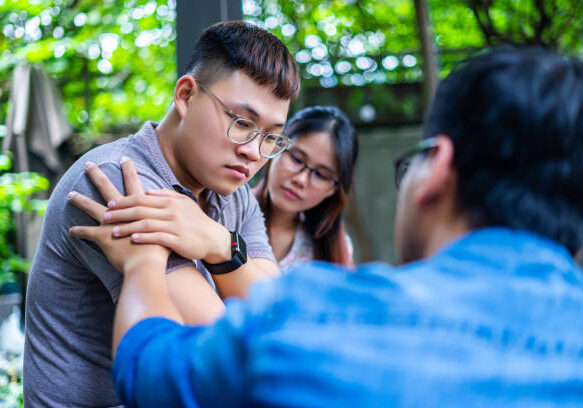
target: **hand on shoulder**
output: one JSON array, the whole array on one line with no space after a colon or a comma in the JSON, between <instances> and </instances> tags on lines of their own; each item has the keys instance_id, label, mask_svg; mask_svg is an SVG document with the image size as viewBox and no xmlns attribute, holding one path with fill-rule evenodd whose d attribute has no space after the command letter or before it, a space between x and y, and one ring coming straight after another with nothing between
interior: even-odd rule
<instances>
[{"instance_id":1,"label":"hand on shoulder","mask_svg":"<svg viewBox=\"0 0 583 408\"><path fill-rule=\"evenodd\" d=\"M165 265L170 251L161 245L147 245L143 246L132 243L129 238L116 238L112 232L122 224L107 224L105 221L108 208L77 192L72 192L67 196L70 202L85 212L98 222L99 226L75 226L70 229L71 236L95 242L104 252L111 264L119 271L124 274L135 269L139 269L140 265L149 264L156 262ZM103 172L94 163L88 162L85 166L87 174L102 196L107 201L118 200L123 197ZM143 195L142 187L131 160L122 160L122 169L124 173L124 185L129 196L136 196Z\"/></svg>"}]
</instances>

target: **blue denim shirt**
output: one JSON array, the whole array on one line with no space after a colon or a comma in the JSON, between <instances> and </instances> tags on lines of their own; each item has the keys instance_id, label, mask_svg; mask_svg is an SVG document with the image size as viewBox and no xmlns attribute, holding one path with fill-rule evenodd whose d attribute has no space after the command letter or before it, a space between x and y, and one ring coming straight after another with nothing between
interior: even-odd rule
<instances>
[{"instance_id":1,"label":"blue denim shirt","mask_svg":"<svg viewBox=\"0 0 583 408\"><path fill-rule=\"evenodd\" d=\"M533 234L491 227L470 233L426 260L395 268L377 262L359 267L355 273L324 263L313 263L278 280L254 286L248 302L230 300L225 316L210 328L184 327L162 318L146 319L132 328L121 341L113 369L113 378L119 394L128 406L156 407L283 406L305 407L484 406L492 407L583 406L583 289L582 272L563 247Z\"/></svg>"}]
</instances>

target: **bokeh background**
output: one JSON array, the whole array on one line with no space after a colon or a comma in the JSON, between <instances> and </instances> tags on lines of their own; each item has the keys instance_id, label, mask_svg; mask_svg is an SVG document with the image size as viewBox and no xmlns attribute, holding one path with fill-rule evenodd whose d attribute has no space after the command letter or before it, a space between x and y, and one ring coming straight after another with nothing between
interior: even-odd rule
<instances>
[{"instance_id":1,"label":"bokeh background","mask_svg":"<svg viewBox=\"0 0 583 408\"><path fill-rule=\"evenodd\" d=\"M62 96L64 112L74 132L65 145L71 158L96 145L132 133L146 120L159 120L168 108L177 74L177 15L182 10L183 25L221 19L216 9L231 7L230 13L272 31L286 43L301 67L303 91L291 111L316 103L338 105L349 114L359 132L362 149L351 207L347 214L350 230L355 239L359 262L377 259L393 262L392 228L395 194L393 187L392 160L398 152L418 138L425 107L438 78L445 76L458 62L490 46L506 43L539 45L554 48L570 55L580 56L583 42L583 2L576 0L348 0L341 1L289 0L198 1L128 0L0 0L0 137L5 137L13 70L21 63L38 64L52 78ZM196 39L185 36L180 40L190 48Z\"/></svg>"},{"instance_id":2,"label":"bokeh background","mask_svg":"<svg viewBox=\"0 0 583 408\"><path fill-rule=\"evenodd\" d=\"M358 130L361 147L354 189L346 216L359 263L374 260L395 261L392 233L396 194L393 184L393 158L420 137L422 119L438 80L464 59L494 45L519 44L548 47L579 58L583 50L583 2L579 0L239 0L25 0L0 0L0 139L6 152L0 156L0 310L23 301L27 261L32 257L46 198L64 170L86 150L136 131L145 120L161 120L171 103L174 83L182 71L190 49L203 27L220 20L242 18L269 30L282 39L294 55L302 74L302 92L291 112L312 104L336 104L348 114ZM42 82L29 82L34 91L49 89L55 99L43 99L24 113L30 114L22 122L26 129L47 128L59 121L60 134L52 138L50 155L27 147L29 136L16 137L14 95L23 91L22 73L30 69ZM0 371L8 380L0 388L0 406L19 406L18 372L9 364L0 360ZM46 107L54 110L44 123L34 123ZM0 351L9 348L5 345L0 328Z\"/></svg>"}]
</instances>

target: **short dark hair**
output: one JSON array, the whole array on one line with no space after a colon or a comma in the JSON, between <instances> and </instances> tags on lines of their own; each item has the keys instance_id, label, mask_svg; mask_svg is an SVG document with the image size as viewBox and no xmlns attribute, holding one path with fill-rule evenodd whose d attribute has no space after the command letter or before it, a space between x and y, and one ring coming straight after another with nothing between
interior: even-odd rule
<instances>
[{"instance_id":1,"label":"short dark hair","mask_svg":"<svg viewBox=\"0 0 583 408\"><path fill-rule=\"evenodd\" d=\"M444 133L453 141L455 152L454 161L458 174L458 208L469 217L474 227L498 225L531 231L552 239L567 247L573 255L583 244L583 64L576 59L563 57L551 51L538 48L505 48L491 51L473 58L451 74L439 86L425 125L424 138Z\"/></svg>"},{"instance_id":2,"label":"short dark hair","mask_svg":"<svg viewBox=\"0 0 583 408\"><path fill-rule=\"evenodd\" d=\"M338 186L334 194L324 200L315 207L304 211L305 218L302 224L314 242L314 259L343 264L349 263L345 239L345 229L342 223L343 210L348 201L348 195L352 185L354 169L359 150L357 134L350 121L340 109L332 106L312 106L303 109L294 114L286 124L285 131L292 141L313 132L328 132L333 143L338 172ZM259 196L260 205L265 215L268 226L271 213L267 188L270 162L268 163L261 189Z\"/></svg>"},{"instance_id":3,"label":"short dark hair","mask_svg":"<svg viewBox=\"0 0 583 408\"><path fill-rule=\"evenodd\" d=\"M298 69L293 57L282 41L274 35L263 29L252 24L240 21L216 23L205 30L195 45L186 72L194 76L203 83L209 86L218 79L239 69L259 84L272 86L272 93L280 98L293 100L298 96L300 88L300 79Z\"/></svg>"}]
</instances>

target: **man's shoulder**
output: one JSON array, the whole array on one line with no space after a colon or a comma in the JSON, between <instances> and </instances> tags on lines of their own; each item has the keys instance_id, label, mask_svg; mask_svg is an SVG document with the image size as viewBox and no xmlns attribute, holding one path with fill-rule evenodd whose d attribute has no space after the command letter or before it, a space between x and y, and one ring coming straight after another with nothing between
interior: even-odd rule
<instances>
[{"instance_id":1,"label":"man's shoulder","mask_svg":"<svg viewBox=\"0 0 583 408\"><path fill-rule=\"evenodd\" d=\"M294 264L289 270L281 279L287 290L295 288L301 290L302 287L307 286L318 287L322 288L329 287L350 287L363 285L378 286L389 284L392 277L397 268L382 262L374 262L351 268L323 261L307 261Z\"/></svg>"},{"instance_id":2,"label":"man's shoulder","mask_svg":"<svg viewBox=\"0 0 583 408\"><path fill-rule=\"evenodd\" d=\"M120 162L123 157L128 157L132 159L139 174L144 188L149 189L168 188L169 186L148 159L147 154L136 144L141 143L130 136L97 147L87 152L74 163L60 179L51 195L45 218L45 224L54 224L67 228L80 222L86 222L90 217L67 202L66 196L72 191L78 192L98 201L103 202L101 195L85 174L84 165L88 162L92 162L99 166L111 181L119 190L123 192L123 176L121 170Z\"/></svg>"},{"instance_id":3,"label":"man's shoulder","mask_svg":"<svg viewBox=\"0 0 583 408\"><path fill-rule=\"evenodd\" d=\"M394 299L396 286L394 285L392 272L396 269L386 263L377 262L359 266L354 269L322 261L298 262L283 276L276 280L259 284L253 287L251 297L263 303L271 303L284 306L286 309L300 311L321 310L330 310L351 305L365 304L372 299L382 300L382 301Z\"/></svg>"},{"instance_id":4,"label":"man's shoulder","mask_svg":"<svg viewBox=\"0 0 583 408\"><path fill-rule=\"evenodd\" d=\"M127 157L133 161L136 169L142 180L142 183L148 184L148 180L153 181L152 185L145 185L144 188L169 188L168 183L163 182L163 177L153 160L140 141L135 136L131 136L123 138L101 145L90 150L78 159L67 171L58 183L62 187L66 186L64 193L66 194L71 188L86 188L88 192L93 190L89 181L85 176L84 165L88 162L93 162L106 174L115 185L121 186L123 178L120 163L122 158ZM54 192L58 192L58 187Z\"/></svg>"},{"instance_id":5,"label":"man's shoulder","mask_svg":"<svg viewBox=\"0 0 583 408\"><path fill-rule=\"evenodd\" d=\"M83 166L88 162L93 162L100 166L107 164L118 164L119 168L119 161L127 152L128 142L129 138L122 138L117 140L98 146L86 152L70 166L59 182L60 185L64 184L71 185L77 184L79 180L84 174L84 170Z\"/></svg>"}]
</instances>

